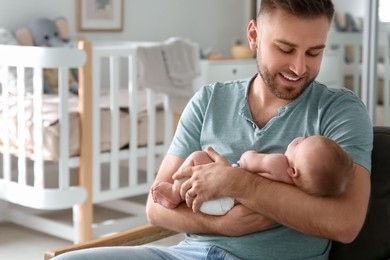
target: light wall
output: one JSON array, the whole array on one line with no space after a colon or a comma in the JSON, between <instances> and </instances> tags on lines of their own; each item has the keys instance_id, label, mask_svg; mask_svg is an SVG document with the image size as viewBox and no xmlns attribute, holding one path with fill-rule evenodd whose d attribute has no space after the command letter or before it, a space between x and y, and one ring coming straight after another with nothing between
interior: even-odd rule
<instances>
[{"instance_id":1,"label":"light wall","mask_svg":"<svg viewBox=\"0 0 390 260\"><path fill-rule=\"evenodd\" d=\"M364 8L365 4L365 0L356 0L352 1L340 0L333 0L334 5L337 12L344 13L348 12L357 17L364 17L365 13Z\"/></svg>"},{"instance_id":2,"label":"light wall","mask_svg":"<svg viewBox=\"0 0 390 260\"><path fill-rule=\"evenodd\" d=\"M124 15L124 32L106 33L81 33L91 40L102 40L106 41L117 40L152 41L161 41L173 36L188 38L199 43L201 48L208 49L224 54L229 54L232 46L237 40L246 41L245 31L250 17L250 0L124 0L125 4ZM53 18L60 16L67 18L71 35L76 37L75 18L75 0L0 0L0 27L4 27L10 30L14 30L26 26L30 20L42 17Z\"/></svg>"}]
</instances>

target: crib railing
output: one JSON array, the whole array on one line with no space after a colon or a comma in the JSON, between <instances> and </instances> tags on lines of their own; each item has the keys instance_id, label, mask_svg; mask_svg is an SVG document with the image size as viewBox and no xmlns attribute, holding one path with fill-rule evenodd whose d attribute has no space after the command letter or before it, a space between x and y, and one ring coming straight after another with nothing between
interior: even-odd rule
<instances>
[{"instance_id":1,"label":"crib railing","mask_svg":"<svg viewBox=\"0 0 390 260\"><path fill-rule=\"evenodd\" d=\"M59 68L59 88L61 131L60 141L67 144L69 139L68 110L67 106L68 94L69 85L68 80L70 68L76 68L82 66L87 58L84 51L77 49L50 48L19 46L11 46L1 45L0 50L0 58L2 90L1 92L2 114L1 138L2 168L3 175L0 181L0 198L18 204L38 209L59 209L68 208L73 205L82 203L86 197L84 189L80 187L70 185L69 169L68 165L69 155L66 144L60 154L58 173L59 171L58 187L54 189L46 189L44 181L44 163L42 147L43 139L42 122L43 70L47 68ZM26 93L25 75L28 70L33 70L33 84L32 101L33 113L32 117L34 146L32 154L27 154L26 143L26 127L20 127L26 125L26 96L31 94ZM10 105L16 103L17 118L16 122L18 139L16 148L10 145L9 131L16 131L12 127ZM16 72L16 86L8 85L10 72ZM33 167L32 176L29 176L27 158L33 158ZM17 168L12 167L13 160L17 161Z\"/></svg>"},{"instance_id":2,"label":"crib railing","mask_svg":"<svg viewBox=\"0 0 390 260\"><path fill-rule=\"evenodd\" d=\"M159 94L151 89L146 89L147 119L147 141L146 146L140 147L138 137L139 91L137 81L137 63L136 44L132 43L114 45L98 44L92 47L92 66L94 67L92 77L92 85L94 89L91 94L92 98L92 121L91 130L94 134L92 138L91 147L86 149L92 151L92 171L90 196L93 198L93 202L110 209L121 210L134 215L133 217L123 218L118 224L118 229L123 229L123 226L133 227L145 223L145 207L121 199L148 193L159 166L159 162L156 157L164 155L173 136L173 113L171 109L169 97L164 94L163 110L164 122L163 126L156 124L156 98ZM108 88L110 95L110 126L111 144L109 153L99 153L97 148L99 144L101 119L99 103L99 99L102 88ZM120 148L118 139L120 106L118 97L120 88L125 88L128 94L127 104L130 115L130 127L129 144L127 148ZM105 81L95 68L102 68L104 61L108 63L107 75L108 80ZM100 166L109 162L107 186L102 186L104 174ZM164 131L164 141L160 144L156 144L156 131ZM95 225L94 236L99 236L104 233L105 227ZM140 172L140 160L143 156L146 160L146 167L145 172ZM84 125L83 131L89 132L88 126ZM116 230L112 226L110 230Z\"/></svg>"}]
</instances>

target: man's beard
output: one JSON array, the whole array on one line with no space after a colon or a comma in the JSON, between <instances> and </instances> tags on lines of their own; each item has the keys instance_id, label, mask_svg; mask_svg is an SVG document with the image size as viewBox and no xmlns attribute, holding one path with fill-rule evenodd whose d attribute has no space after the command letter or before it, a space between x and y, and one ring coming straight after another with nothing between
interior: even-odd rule
<instances>
[{"instance_id":1,"label":"man's beard","mask_svg":"<svg viewBox=\"0 0 390 260\"><path fill-rule=\"evenodd\" d=\"M309 86L315 79L315 77L312 78L306 81L302 86L298 87L294 87L288 88L287 86L277 85L275 78L279 75L272 75L266 67L260 65L260 59L257 59L257 65L259 74L263 80L264 83L271 93L280 99L292 101L299 97Z\"/></svg>"}]
</instances>

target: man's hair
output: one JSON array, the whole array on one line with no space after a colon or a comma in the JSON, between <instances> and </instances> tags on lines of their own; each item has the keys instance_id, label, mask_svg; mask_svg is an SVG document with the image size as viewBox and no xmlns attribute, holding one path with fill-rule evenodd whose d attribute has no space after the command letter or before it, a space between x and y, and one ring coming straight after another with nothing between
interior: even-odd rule
<instances>
[{"instance_id":1,"label":"man's hair","mask_svg":"<svg viewBox=\"0 0 390 260\"><path fill-rule=\"evenodd\" d=\"M283 11L294 16L304 18L311 18L321 16L326 16L330 23L333 19L335 9L334 11L334 6L331 0L261 0L260 8L258 13L258 17L263 14L271 13L278 9Z\"/></svg>"}]
</instances>

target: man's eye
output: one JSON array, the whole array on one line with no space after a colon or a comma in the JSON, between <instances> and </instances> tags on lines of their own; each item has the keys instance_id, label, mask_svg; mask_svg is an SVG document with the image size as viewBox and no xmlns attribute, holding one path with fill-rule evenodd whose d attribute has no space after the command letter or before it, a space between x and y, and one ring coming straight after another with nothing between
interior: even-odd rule
<instances>
[{"instance_id":1,"label":"man's eye","mask_svg":"<svg viewBox=\"0 0 390 260\"><path fill-rule=\"evenodd\" d=\"M314 51L309 51L308 50L307 55L311 57L315 57L319 55L321 52L321 50L312 50Z\"/></svg>"},{"instance_id":2,"label":"man's eye","mask_svg":"<svg viewBox=\"0 0 390 260\"><path fill-rule=\"evenodd\" d=\"M287 48L289 49L285 48L279 48L281 52L288 54L289 54L293 52L293 49Z\"/></svg>"}]
</instances>

